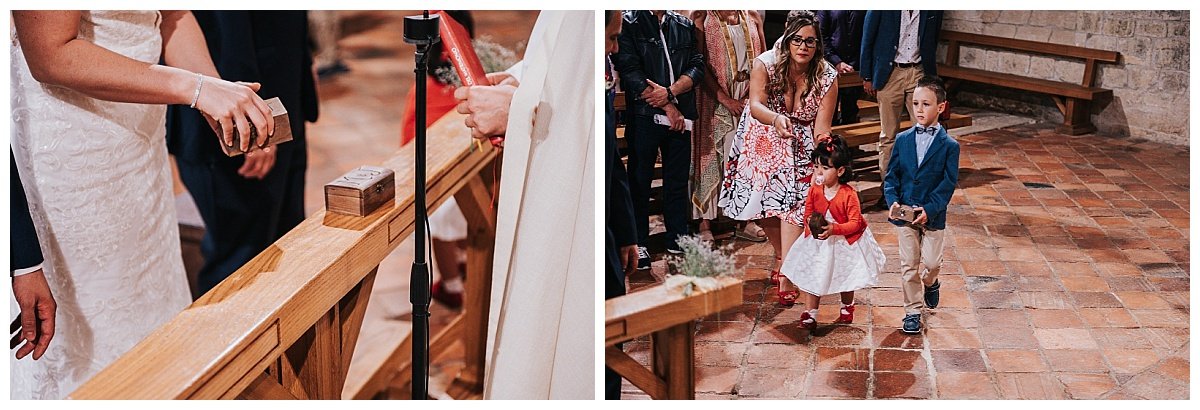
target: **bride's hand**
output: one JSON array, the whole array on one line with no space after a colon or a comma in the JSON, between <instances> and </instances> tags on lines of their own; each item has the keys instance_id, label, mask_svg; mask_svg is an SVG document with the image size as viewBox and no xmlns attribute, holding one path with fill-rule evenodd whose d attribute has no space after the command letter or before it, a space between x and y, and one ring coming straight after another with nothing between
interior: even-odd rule
<instances>
[{"instance_id":1,"label":"bride's hand","mask_svg":"<svg viewBox=\"0 0 1200 410\"><path fill-rule=\"evenodd\" d=\"M257 129L260 141L253 141L256 145L264 143L269 136L273 135L274 125L269 107L255 92L261 87L259 83L231 82L206 76L196 103L196 108L217 123L223 143L228 146L233 144L233 131L235 127L242 136L249 135L251 122ZM240 149L245 152L249 150L251 142L249 138L241 138Z\"/></svg>"}]
</instances>

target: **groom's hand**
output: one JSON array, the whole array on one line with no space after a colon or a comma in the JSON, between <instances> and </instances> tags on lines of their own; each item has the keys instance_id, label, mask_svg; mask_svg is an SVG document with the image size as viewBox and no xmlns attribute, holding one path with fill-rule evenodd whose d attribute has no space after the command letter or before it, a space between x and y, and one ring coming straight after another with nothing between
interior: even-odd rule
<instances>
[{"instance_id":1,"label":"groom's hand","mask_svg":"<svg viewBox=\"0 0 1200 410\"><path fill-rule=\"evenodd\" d=\"M56 304L42 270L37 271L12 278L12 286L15 297L21 310L19 319L20 325L18 334L10 340L10 348L15 348L20 345L15 356L18 360L23 358L32 352L34 361L40 359L47 349L55 331L55 324Z\"/></svg>"}]
</instances>

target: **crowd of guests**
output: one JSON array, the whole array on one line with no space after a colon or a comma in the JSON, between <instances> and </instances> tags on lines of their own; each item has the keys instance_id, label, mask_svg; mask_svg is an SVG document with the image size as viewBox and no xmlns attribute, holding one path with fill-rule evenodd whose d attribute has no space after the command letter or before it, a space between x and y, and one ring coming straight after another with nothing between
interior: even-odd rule
<instances>
[{"instance_id":1,"label":"crowd of guests","mask_svg":"<svg viewBox=\"0 0 1200 410\"><path fill-rule=\"evenodd\" d=\"M747 10L678 12L654 10L608 13L606 33L609 101L618 89L624 92L627 169L616 149L615 112L608 111L606 191L607 261L606 298L625 293L624 276L651 266L649 200L656 161L661 157L662 189L661 204L666 252L680 254L677 238L693 233L711 241L713 223L720 215L739 222L735 236L754 241L769 241L777 258L771 277L780 305L792 307L803 294L802 328L814 329L820 296L840 294L841 306L837 323L853 323L854 291L875 285L886 258L862 215L863 206L853 186L852 150L832 126L858 122L858 100L865 94L878 100L880 121L879 164L883 195L873 206L887 211L899 241L905 308L901 331L914 334L922 332L921 309L937 307L947 206L957 183L959 147L937 120L946 107L946 93L936 75L936 45L942 19L941 11L792 11L787 14L782 36L774 40L765 38L763 13ZM857 72L864 86L839 88L839 75ZM607 398L619 397L619 378L610 371L606 378ZM905 110L914 126L900 132L900 117Z\"/></svg>"}]
</instances>

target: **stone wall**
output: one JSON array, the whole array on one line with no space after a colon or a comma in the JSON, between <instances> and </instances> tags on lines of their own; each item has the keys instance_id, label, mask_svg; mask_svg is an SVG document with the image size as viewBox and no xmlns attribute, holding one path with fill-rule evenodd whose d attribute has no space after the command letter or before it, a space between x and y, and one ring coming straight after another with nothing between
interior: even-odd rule
<instances>
[{"instance_id":1,"label":"stone wall","mask_svg":"<svg viewBox=\"0 0 1200 410\"><path fill-rule=\"evenodd\" d=\"M1006 10L1002 11L946 11L942 29L1116 51L1122 54L1119 64L1100 63L1095 86L1114 90L1114 98L1101 110L1093 109L1092 120L1101 134L1138 137L1172 144L1189 145L1189 33L1190 17L1188 11L1050 11ZM962 46L959 62L962 66L1060 81L1078 83L1083 77L1083 64L1081 60L1059 58ZM1062 115L1047 95L969 83L960 86L953 98L959 104L1033 115L1048 121L1062 121ZM942 44L938 60L944 60L945 48Z\"/></svg>"}]
</instances>

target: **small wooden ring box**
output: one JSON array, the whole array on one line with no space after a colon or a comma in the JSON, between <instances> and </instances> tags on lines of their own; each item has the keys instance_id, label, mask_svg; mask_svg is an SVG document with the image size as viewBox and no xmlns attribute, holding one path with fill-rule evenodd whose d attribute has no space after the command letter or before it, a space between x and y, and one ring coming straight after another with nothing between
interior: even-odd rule
<instances>
[{"instance_id":1,"label":"small wooden ring box","mask_svg":"<svg viewBox=\"0 0 1200 410\"><path fill-rule=\"evenodd\" d=\"M326 207L329 212L359 216L367 216L395 197L395 180L394 171L387 168L372 166L362 166L349 172L324 186Z\"/></svg>"}]
</instances>

